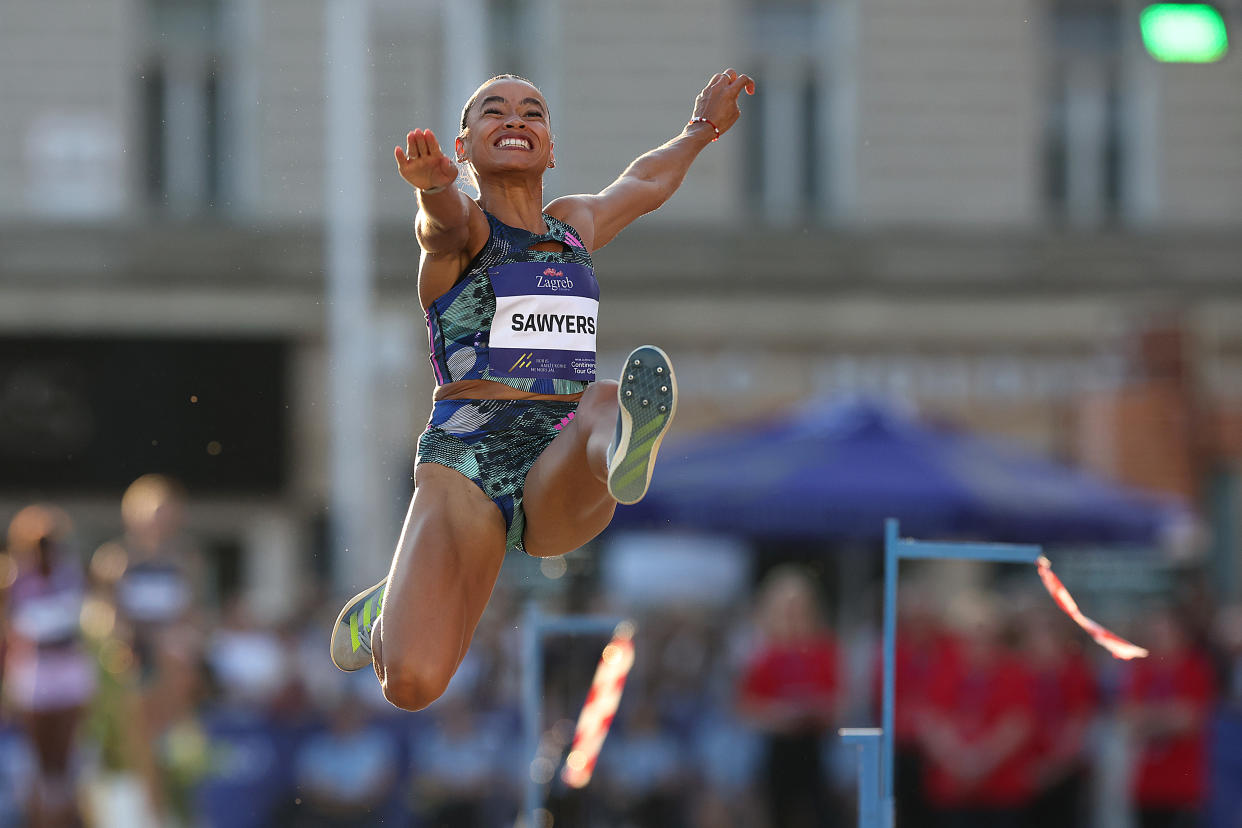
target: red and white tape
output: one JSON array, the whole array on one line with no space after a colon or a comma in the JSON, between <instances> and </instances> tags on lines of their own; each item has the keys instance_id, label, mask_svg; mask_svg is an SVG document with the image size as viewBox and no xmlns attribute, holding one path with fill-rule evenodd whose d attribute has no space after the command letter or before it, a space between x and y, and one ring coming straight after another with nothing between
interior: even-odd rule
<instances>
[{"instance_id":1,"label":"red and white tape","mask_svg":"<svg viewBox=\"0 0 1242 828\"><path fill-rule=\"evenodd\" d=\"M1093 638L1098 644L1106 649L1116 658L1126 660L1145 657L1149 654L1147 650L1123 639L1084 615L1073 598L1053 571L1050 562L1046 557L1040 556L1037 562L1040 578L1057 605Z\"/></svg>"},{"instance_id":2,"label":"red and white tape","mask_svg":"<svg viewBox=\"0 0 1242 828\"><path fill-rule=\"evenodd\" d=\"M634 663L633 624L628 621L618 625L610 642L604 649L576 727L575 732L562 774L562 780L571 787L581 788L589 783L601 749L617 710L628 673Z\"/></svg>"}]
</instances>

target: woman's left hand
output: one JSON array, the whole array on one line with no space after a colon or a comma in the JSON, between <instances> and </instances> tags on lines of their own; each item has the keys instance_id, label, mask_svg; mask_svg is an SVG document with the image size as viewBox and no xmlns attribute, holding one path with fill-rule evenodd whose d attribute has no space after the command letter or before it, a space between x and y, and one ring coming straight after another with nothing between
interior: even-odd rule
<instances>
[{"instance_id":1,"label":"woman's left hand","mask_svg":"<svg viewBox=\"0 0 1242 828\"><path fill-rule=\"evenodd\" d=\"M692 118L706 118L723 134L736 123L741 114L738 99L743 89L749 94L755 94L755 80L730 68L723 72L714 75L709 83L699 94L695 101Z\"/></svg>"}]
</instances>

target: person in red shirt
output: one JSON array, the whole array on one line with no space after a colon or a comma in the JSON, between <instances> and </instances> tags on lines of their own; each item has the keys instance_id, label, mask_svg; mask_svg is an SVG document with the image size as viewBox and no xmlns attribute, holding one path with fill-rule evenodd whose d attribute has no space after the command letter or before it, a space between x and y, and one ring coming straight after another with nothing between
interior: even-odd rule
<instances>
[{"instance_id":1,"label":"person in red shirt","mask_svg":"<svg viewBox=\"0 0 1242 828\"><path fill-rule=\"evenodd\" d=\"M1206 793L1208 773L1208 720L1216 694L1215 679L1209 658L1192 643L1186 626L1173 609L1163 608L1148 614L1144 641L1150 652L1149 658L1132 662L1124 684L1122 714L1137 753L1131 792L1137 809L1141 828L1179 828L1197 825L1199 811Z\"/></svg>"},{"instance_id":2,"label":"person in red shirt","mask_svg":"<svg viewBox=\"0 0 1242 828\"><path fill-rule=\"evenodd\" d=\"M1085 828L1088 822L1089 759L1087 755L1087 734L1098 707L1098 692L1095 678L1074 626L1053 610L1034 610L1023 616L1020 631L1022 653L1034 683L1033 783L1036 793L1026 823L1033 828Z\"/></svg>"},{"instance_id":3,"label":"person in red shirt","mask_svg":"<svg viewBox=\"0 0 1242 828\"><path fill-rule=\"evenodd\" d=\"M1002 618L982 595L956 600L948 613L951 626L960 637L960 657L945 658L929 678L926 703L919 718L919 733L926 759L926 790L929 804L942 828L1017 828L1033 795L1031 763L1033 757L1034 707L1031 676L1019 659L1002 645Z\"/></svg>"},{"instance_id":4,"label":"person in red shirt","mask_svg":"<svg viewBox=\"0 0 1242 828\"><path fill-rule=\"evenodd\" d=\"M894 796L898 825L928 825L931 819L924 791L924 772L918 725L926 702L930 680L946 659L958 657L955 638L946 631L941 617L934 604L934 595L928 585L912 581L900 583L897 634L895 643L894 754ZM883 672L882 651L877 648L873 669L872 697L875 720L879 720L882 714Z\"/></svg>"},{"instance_id":5,"label":"person in red shirt","mask_svg":"<svg viewBox=\"0 0 1242 828\"><path fill-rule=\"evenodd\" d=\"M765 734L764 791L772 828L808 828L833 824L821 754L823 738L838 718L839 695L838 645L821 619L814 583L802 569L781 567L772 572L761 587L757 607L763 642L741 677L740 711Z\"/></svg>"}]
</instances>

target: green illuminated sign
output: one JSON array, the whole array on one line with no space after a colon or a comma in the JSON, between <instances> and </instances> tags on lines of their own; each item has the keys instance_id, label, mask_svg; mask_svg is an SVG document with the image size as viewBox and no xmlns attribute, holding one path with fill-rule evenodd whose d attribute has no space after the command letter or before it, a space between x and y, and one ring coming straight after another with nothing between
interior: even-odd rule
<instances>
[{"instance_id":1,"label":"green illuminated sign","mask_svg":"<svg viewBox=\"0 0 1242 828\"><path fill-rule=\"evenodd\" d=\"M1153 58L1163 62L1208 63L1220 60L1228 51L1228 38L1224 21L1217 9L1205 4L1160 3L1146 7L1141 14L1141 27L1144 45Z\"/></svg>"}]
</instances>

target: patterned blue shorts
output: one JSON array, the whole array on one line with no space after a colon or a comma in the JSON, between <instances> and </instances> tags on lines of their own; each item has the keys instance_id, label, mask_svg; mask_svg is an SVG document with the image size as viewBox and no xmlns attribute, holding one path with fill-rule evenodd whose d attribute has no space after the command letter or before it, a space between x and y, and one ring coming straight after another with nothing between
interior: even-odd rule
<instances>
[{"instance_id":1,"label":"patterned blue shorts","mask_svg":"<svg viewBox=\"0 0 1242 828\"><path fill-rule=\"evenodd\" d=\"M499 508L505 520L507 531L506 546L524 552L523 539L525 520L522 502L526 475L537 458L573 417L578 401L524 400L444 400L435 402L430 422L420 438L416 464L435 463L455 469L473 481Z\"/></svg>"}]
</instances>

